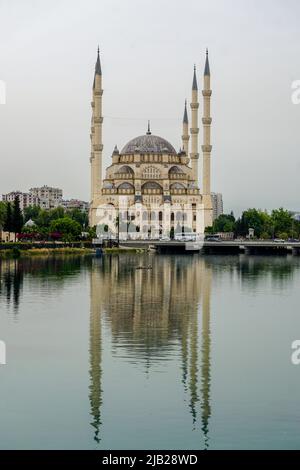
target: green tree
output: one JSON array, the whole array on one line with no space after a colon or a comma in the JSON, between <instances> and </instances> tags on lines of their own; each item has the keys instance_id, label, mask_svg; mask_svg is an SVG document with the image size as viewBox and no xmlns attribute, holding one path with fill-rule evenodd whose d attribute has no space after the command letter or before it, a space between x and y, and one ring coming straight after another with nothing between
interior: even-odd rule
<instances>
[{"instance_id":1,"label":"green tree","mask_svg":"<svg viewBox=\"0 0 300 470\"><path fill-rule=\"evenodd\" d=\"M268 213L263 211L253 208L247 210L243 212L242 217L237 221L236 228L236 234L244 236L248 235L249 228L254 228L254 235L259 238L260 238L262 234L267 235L265 234L270 234L272 222L270 217Z\"/></svg>"},{"instance_id":2,"label":"green tree","mask_svg":"<svg viewBox=\"0 0 300 470\"><path fill-rule=\"evenodd\" d=\"M9 232L9 233L13 231L13 217L11 204L9 201L6 205L6 217L4 225L4 231Z\"/></svg>"},{"instance_id":3,"label":"green tree","mask_svg":"<svg viewBox=\"0 0 300 470\"><path fill-rule=\"evenodd\" d=\"M7 208L7 204L3 201L1 201L0 204L0 231L4 228L6 220Z\"/></svg>"},{"instance_id":4,"label":"green tree","mask_svg":"<svg viewBox=\"0 0 300 470\"><path fill-rule=\"evenodd\" d=\"M63 207L59 206L60 207L57 207L48 211L49 215L50 224L53 220L64 218L66 215L65 211Z\"/></svg>"},{"instance_id":5,"label":"green tree","mask_svg":"<svg viewBox=\"0 0 300 470\"><path fill-rule=\"evenodd\" d=\"M278 208L280 209L273 210L271 214L272 224L273 222L274 228L275 236L279 236L280 233L290 233L292 230L294 222L291 214L289 211L282 209L284 208Z\"/></svg>"},{"instance_id":6,"label":"green tree","mask_svg":"<svg viewBox=\"0 0 300 470\"><path fill-rule=\"evenodd\" d=\"M24 214L24 223L25 223L30 219L31 219L36 223L37 220L40 212L42 210L37 206L31 205L27 207L25 207L23 212Z\"/></svg>"},{"instance_id":7,"label":"green tree","mask_svg":"<svg viewBox=\"0 0 300 470\"><path fill-rule=\"evenodd\" d=\"M235 218L232 213L229 215L225 214L221 214L218 218L214 220L212 230L213 233L222 232L235 232L236 223L235 222Z\"/></svg>"},{"instance_id":8,"label":"green tree","mask_svg":"<svg viewBox=\"0 0 300 470\"><path fill-rule=\"evenodd\" d=\"M50 213L49 211L42 209L41 209L37 218L37 219L34 220L37 225L41 228L49 228L51 220Z\"/></svg>"},{"instance_id":9,"label":"green tree","mask_svg":"<svg viewBox=\"0 0 300 470\"><path fill-rule=\"evenodd\" d=\"M20 203L19 196L16 196L14 201L12 213L12 227L15 234L15 241L16 239L16 234L21 232L23 225L24 221L21 209L20 208Z\"/></svg>"},{"instance_id":10,"label":"green tree","mask_svg":"<svg viewBox=\"0 0 300 470\"><path fill-rule=\"evenodd\" d=\"M58 232L62 234L62 239L66 241L72 241L80 238L82 228L81 227L79 223L67 216L65 216L65 217L53 220L50 225L50 232Z\"/></svg>"},{"instance_id":11,"label":"green tree","mask_svg":"<svg viewBox=\"0 0 300 470\"><path fill-rule=\"evenodd\" d=\"M86 211L83 211L77 208L76 208L69 211L68 212L68 216L79 223L82 227L88 227L89 224L88 215Z\"/></svg>"}]
</instances>

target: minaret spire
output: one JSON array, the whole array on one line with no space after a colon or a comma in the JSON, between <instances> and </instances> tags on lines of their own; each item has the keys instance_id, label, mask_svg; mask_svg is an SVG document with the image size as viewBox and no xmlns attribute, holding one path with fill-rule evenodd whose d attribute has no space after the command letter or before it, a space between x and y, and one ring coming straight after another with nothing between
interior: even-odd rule
<instances>
[{"instance_id":1,"label":"minaret spire","mask_svg":"<svg viewBox=\"0 0 300 470\"><path fill-rule=\"evenodd\" d=\"M101 195L102 177L102 153L103 149L102 136L102 126L103 122L102 107L102 96L103 92L102 85L102 75L99 46L98 46L93 85L92 111L91 134L91 156L90 160L91 164L91 193L90 216L90 225L92 226L96 225L96 212L98 205L98 200Z\"/></svg>"},{"instance_id":2,"label":"minaret spire","mask_svg":"<svg viewBox=\"0 0 300 470\"><path fill-rule=\"evenodd\" d=\"M210 76L210 69L209 62L208 53L208 49L206 49L206 59L205 63L204 76Z\"/></svg>"},{"instance_id":3,"label":"minaret spire","mask_svg":"<svg viewBox=\"0 0 300 470\"><path fill-rule=\"evenodd\" d=\"M100 50L98 45L97 54L97 59L95 69L95 74L102 75L101 65L100 58Z\"/></svg>"},{"instance_id":4,"label":"minaret spire","mask_svg":"<svg viewBox=\"0 0 300 470\"><path fill-rule=\"evenodd\" d=\"M198 90L197 80L196 75L196 66L194 63L194 72L193 77L192 90Z\"/></svg>"},{"instance_id":5,"label":"minaret spire","mask_svg":"<svg viewBox=\"0 0 300 470\"><path fill-rule=\"evenodd\" d=\"M198 148L198 135L199 131L198 124L198 110L199 106L198 99L198 90L196 74L196 67L194 64L194 70L192 86L192 98L190 106L191 108L191 126L190 130L191 136L191 151L190 155L192 168L192 175L195 182L196 187L198 187L198 161L199 157Z\"/></svg>"},{"instance_id":6,"label":"minaret spire","mask_svg":"<svg viewBox=\"0 0 300 470\"><path fill-rule=\"evenodd\" d=\"M212 148L211 141L211 125L212 119L210 115L210 103L212 92L210 88L210 71L208 55L208 50L206 50L206 58L204 72L204 88L202 92L203 98L203 116L202 120L203 126L203 143L202 147L203 157L203 178L202 187L204 210L204 227L212 226L212 209L210 177L211 157L211 152Z\"/></svg>"},{"instance_id":7,"label":"minaret spire","mask_svg":"<svg viewBox=\"0 0 300 470\"><path fill-rule=\"evenodd\" d=\"M183 118L182 137L182 143L183 151L185 152L187 157L188 157L189 153L188 145L189 147L189 140L188 121L187 105L187 101L185 99L184 111Z\"/></svg>"}]
</instances>

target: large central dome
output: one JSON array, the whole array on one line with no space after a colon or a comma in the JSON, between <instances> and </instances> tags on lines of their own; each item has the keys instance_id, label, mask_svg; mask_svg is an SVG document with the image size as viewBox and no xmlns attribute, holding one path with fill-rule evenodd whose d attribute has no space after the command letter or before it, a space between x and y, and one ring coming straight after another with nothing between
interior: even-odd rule
<instances>
[{"instance_id":1,"label":"large central dome","mask_svg":"<svg viewBox=\"0 0 300 470\"><path fill-rule=\"evenodd\" d=\"M166 140L158 136L153 135L149 133L145 135L139 136L129 141L124 147L121 152L121 154L133 154L137 152L146 153L159 153L176 154L174 147Z\"/></svg>"}]
</instances>

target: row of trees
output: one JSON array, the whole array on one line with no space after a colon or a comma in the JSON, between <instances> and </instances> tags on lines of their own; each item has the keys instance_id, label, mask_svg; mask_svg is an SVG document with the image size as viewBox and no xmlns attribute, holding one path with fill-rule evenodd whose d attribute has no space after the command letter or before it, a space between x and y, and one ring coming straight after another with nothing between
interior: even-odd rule
<instances>
[{"instance_id":1,"label":"row of trees","mask_svg":"<svg viewBox=\"0 0 300 470\"><path fill-rule=\"evenodd\" d=\"M0 229L10 233L18 234L18 239L61 239L65 241L72 241L81 238L82 232L86 232L89 238L95 236L95 231L88 227L88 214L78 209L74 209L66 211L61 207L50 210L46 210L42 209L37 206L30 206L24 209L23 214L20 208L19 198L17 196L13 203L7 202L0 202ZM30 219L34 224L25 225Z\"/></svg>"},{"instance_id":2,"label":"row of trees","mask_svg":"<svg viewBox=\"0 0 300 470\"><path fill-rule=\"evenodd\" d=\"M281 208L274 210L270 213L256 209L249 209L243 212L241 217L235 220L233 213L220 215L214 222L212 227L207 228L207 233L232 232L237 237L245 237L249 234L249 229L254 229L254 235L256 238L267 239L280 238L285 239L292 238L299 239L300 233L300 222L294 219L292 214L288 211Z\"/></svg>"},{"instance_id":3,"label":"row of trees","mask_svg":"<svg viewBox=\"0 0 300 470\"><path fill-rule=\"evenodd\" d=\"M19 233L23 226L24 221L20 206L19 198L17 196L13 204L9 202L0 202L0 228L5 231L10 232Z\"/></svg>"}]
</instances>

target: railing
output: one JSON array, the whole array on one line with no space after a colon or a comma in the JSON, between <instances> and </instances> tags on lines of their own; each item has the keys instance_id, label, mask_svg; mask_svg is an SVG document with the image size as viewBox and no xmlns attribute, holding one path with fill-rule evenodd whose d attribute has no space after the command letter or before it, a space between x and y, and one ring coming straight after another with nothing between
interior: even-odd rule
<instances>
[{"instance_id":1,"label":"railing","mask_svg":"<svg viewBox=\"0 0 300 470\"><path fill-rule=\"evenodd\" d=\"M173 195L181 195L186 194L186 189L184 188L172 188L174 189L170 189L170 194Z\"/></svg>"},{"instance_id":2,"label":"railing","mask_svg":"<svg viewBox=\"0 0 300 470\"><path fill-rule=\"evenodd\" d=\"M119 188L118 190L118 194L127 195L135 194L135 190L130 188Z\"/></svg>"},{"instance_id":3,"label":"railing","mask_svg":"<svg viewBox=\"0 0 300 470\"><path fill-rule=\"evenodd\" d=\"M187 174L183 173L169 173L169 178L171 179L175 179L175 180L179 179L184 180L184 179L188 179L188 178Z\"/></svg>"},{"instance_id":4,"label":"railing","mask_svg":"<svg viewBox=\"0 0 300 470\"><path fill-rule=\"evenodd\" d=\"M160 189L156 188L147 188L149 189L144 189L142 190L142 194L149 195L158 195L162 194L162 191Z\"/></svg>"},{"instance_id":5,"label":"railing","mask_svg":"<svg viewBox=\"0 0 300 470\"><path fill-rule=\"evenodd\" d=\"M134 174L130 173L116 173L114 174L112 179L132 179L134 178Z\"/></svg>"},{"instance_id":6,"label":"railing","mask_svg":"<svg viewBox=\"0 0 300 470\"><path fill-rule=\"evenodd\" d=\"M113 194L117 194L117 189L115 188L102 188L102 194L109 195Z\"/></svg>"}]
</instances>

